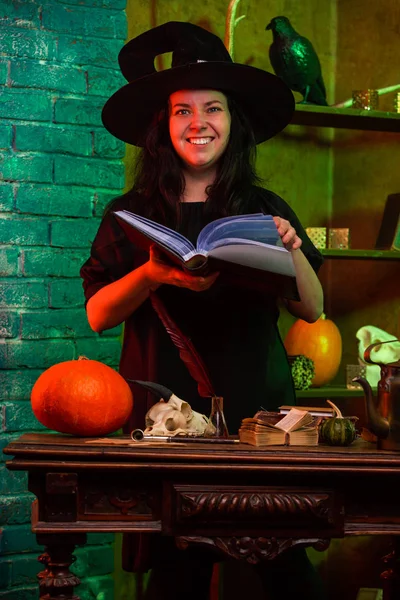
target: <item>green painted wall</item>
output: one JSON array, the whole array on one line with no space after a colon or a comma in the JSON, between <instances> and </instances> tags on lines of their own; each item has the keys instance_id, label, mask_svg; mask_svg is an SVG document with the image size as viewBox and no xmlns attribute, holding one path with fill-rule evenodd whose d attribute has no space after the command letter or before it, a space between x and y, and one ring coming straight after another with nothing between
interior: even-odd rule
<instances>
[{"instance_id":1,"label":"green painted wall","mask_svg":"<svg viewBox=\"0 0 400 600\"><path fill-rule=\"evenodd\" d=\"M29 401L32 386L43 370L58 362L76 358L81 354L117 366L120 348L118 328L98 337L88 327L78 269L86 258L105 203L120 192L124 185L124 145L105 132L100 122L100 110L106 98L119 86L123 79L117 68L117 54L126 37L125 0L81 0L30 2L0 2L0 37L0 255L0 449L26 431L44 431L32 414ZM33 497L28 491L25 474L10 472L4 466L5 455L0 452L0 600L30 600L38 597L36 575L42 567L36 559L41 550L30 530L30 507ZM87 547L77 550L74 571L83 578L79 593L81 600L113 598L113 577L114 535L89 535Z\"/></svg>"}]
</instances>

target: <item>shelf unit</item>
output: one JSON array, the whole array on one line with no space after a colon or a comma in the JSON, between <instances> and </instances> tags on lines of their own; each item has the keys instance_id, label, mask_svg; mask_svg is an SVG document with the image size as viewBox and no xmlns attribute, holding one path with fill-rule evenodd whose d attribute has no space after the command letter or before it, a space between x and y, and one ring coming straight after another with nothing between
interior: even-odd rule
<instances>
[{"instance_id":1,"label":"shelf unit","mask_svg":"<svg viewBox=\"0 0 400 600\"><path fill-rule=\"evenodd\" d=\"M380 111L372 111L349 108L341 108L330 106L307 105L297 104L295 112L291 124L321 127L327 127L353 129L369 131L375 131L400 133L400 113ZM343 259L372 260L400 260L400 251L394 250L385 250L373 249L369 250L359 249L322 249L321 252L325 258Z\"/></svg>"},{"instance_id":2,"label":"shelf unit","mask_svg":"<svg viewBox=\"0 0 400 600\"><path fill-rule=\"evenodd\" d=\"M394 251L384 250L373 250L351 249L322 249L320 250L324 258L368 260L400 260L400 251L392 250Z\"/></svg>"},{"instance_id":3,"label":"shelf unit","mask_svg":"<svg viewBox=\"0 0 400 600\"><path fill-rule=\"evenodd\" d=\"M329 106L307 105L297 104L295 112L291 124L321 127L327 127L352 129L387 132L400 132L400 114L395 112L373 111L364 110L349 108L340 108Z\"/></svg>"},{"instance_id":4,"label":"shelf unit","mask_svg":"<svg viewBox=\"0 0 400 600\"><path fill-rule=\"evenodd\" d=\"M324 106L297 104L291 124L312 127L337 128L355 130L400 133L400 113L362 110L350 108L342 108L330 106ZM391 250L365 249L320 249L321 252L326 259L353 260L393 261L400 260L400 251ZM363 399L364 395L363 389L349 389L344 386L327 386L319 388L311 388L307 390L296 390L296 398L301 399L307 399L316 401L333 398Z\"/></svg>"},{"instance_id":5,"label":"shelf unit","mask_svg":"<svg viewBox=\"0 0 400 600\"><path fill-rule=\"evenodd\" d=\"M321 127L327 127L353 129L369 131L375 131L400 133L400 113L380 111L372 111L349 108L341 108L329 106L307 105L297 104L295 112L291 124ZM355 249L324 249L320 251L326 258L374 260L400 260L400 251L382 250L375 249L371 250Z\"/></svg>"},{"instance_id":6,"label":"shelf unit","mask_svg":"<svg viewBox=\"0 0 400 600\"><path fill-rule=\"evenodd\" d=\"M317 398L352 397L363 397L364 393L362 389L349 389L343 386L325 386L327 387L315 388L310 388L306 390L296 390L296 398Z\"/></svg>"}]
</instances>

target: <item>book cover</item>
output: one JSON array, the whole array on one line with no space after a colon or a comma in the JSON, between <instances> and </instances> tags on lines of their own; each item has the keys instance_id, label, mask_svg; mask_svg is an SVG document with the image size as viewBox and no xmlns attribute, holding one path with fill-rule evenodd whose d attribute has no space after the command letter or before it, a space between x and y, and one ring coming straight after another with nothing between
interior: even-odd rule
<instances>
[{"instance_id":1,"label":"book cover","mask_svg":"<svg viewBox=\"0 0 400 600\"><path fill-rule=\"evenodd\" d=\"M296 409L308 412L313 416L318 416L328 418L334 416L335 413L332 407L320 407L304 406L300 406L296 405ZM279 412L282 414L286 414L290 412L293 408L293 406L285 405L279 406Z\"/></svg>"},{"instance_id":2,"label":"book cover","mask_svg":"<svg viewBox=\"0 0 400 600\"><path fill-rule=\"evenodd\" d=\"M400 193L388 195L383 214L382 219L375 246L376 249L389 250L400 250Z\"/></svg>"},{"instance_id":3,"label":"book cover","mask_svg":"<svg viewBox=\"0 0 400 600\"><path fill-rule=\"evenodd\" d=\"M147 252L153 243L175 264L195 275L201 275L217 271L224 272L225 280L231 283L267 292L290 299L299 300L292 255L282 246L273 218L269 215L260 214L242 215L222 218L210 223L201 231L195 247L186 237L171 229L128 211L116 211L114 214L130 241Z\"/></svg>"}]
</instances>

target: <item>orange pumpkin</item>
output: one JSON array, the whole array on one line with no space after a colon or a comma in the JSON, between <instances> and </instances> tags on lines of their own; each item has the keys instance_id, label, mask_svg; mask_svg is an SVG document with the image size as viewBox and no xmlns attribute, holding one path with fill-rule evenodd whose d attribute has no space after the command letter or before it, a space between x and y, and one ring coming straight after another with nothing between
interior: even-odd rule
<instances>
[{"instance_id":1,"label":"orange pumpkin","mask_svg":"<svg viewBox=\"0 0 400 600\"><path fill-rule=\"evenodd\" d=\"M334 378L338 371L340 365L342 353L342 340L339 330L336 325L323 314L316 322L311 323L298 319L290 328L284 341L285 348L289 355L303 355L313 360L315 369L315 374L311 383L311 387L319 387L327 384Z\"/></svg>"},{"instance_id":2,"label":"orange pumpkin","mask_svg":"<svg viewBox=\"0 0 400 600\"><path fill-rule=\"evenodd\" d=\"M133 400L131 391L129 386L122 376L110 367L100 362L80 357L79 359L59 363L51 367L42 373L33 386L31 397L32 410L38 421L47 427L58 432L81 436L101 436L114 432L120 428L128 418L133 408Z\"/></svg>"}]
</instances>

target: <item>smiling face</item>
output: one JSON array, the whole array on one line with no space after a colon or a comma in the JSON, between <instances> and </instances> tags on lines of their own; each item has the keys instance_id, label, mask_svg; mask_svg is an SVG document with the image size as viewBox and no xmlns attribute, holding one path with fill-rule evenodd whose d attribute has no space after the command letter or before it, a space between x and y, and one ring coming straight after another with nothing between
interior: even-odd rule
<instances>
[{"instance_id":1,"label":"smiling face","mask_svg":"<svg viewBox=\"0 0 400 600\"><path fill-rule=\"evenodd\" d=\"M212 90L180 90L170 95L169 102L169 128L172 144L177 154L183 161L188 169L196 171L205 171L215 167L219 159L226 149L229 139L231 120L227 98L223 93Z\"/></svg>"}]
</instances>

